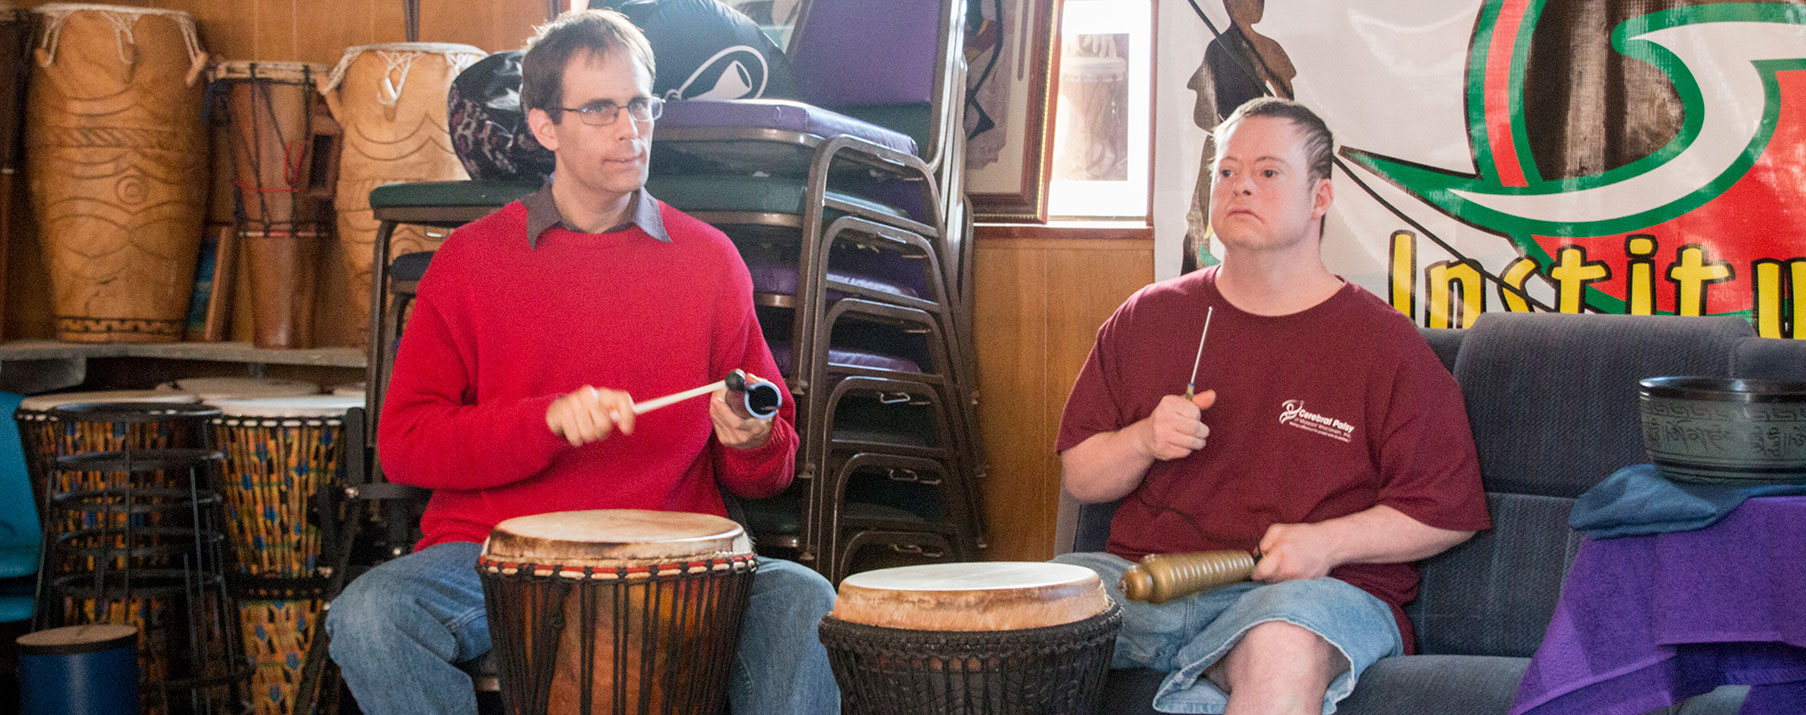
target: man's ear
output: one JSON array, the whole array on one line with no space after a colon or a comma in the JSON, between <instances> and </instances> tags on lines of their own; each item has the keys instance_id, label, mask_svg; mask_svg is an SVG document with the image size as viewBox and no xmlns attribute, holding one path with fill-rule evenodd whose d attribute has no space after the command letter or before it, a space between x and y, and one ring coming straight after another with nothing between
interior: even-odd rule
<instances>
[{"instance_id":1,"label":"man's ear","mask_svg":"<svg viewBox=\"0 0 1806 715\"><path fill-rule=\"evenodd\" d=\"M545 110L538 108L528 110L527 117L527 123L535 138L541 146L549 151L556 152L558 148L556 132L554 130L556 124Z\"/></svg>"},{"instance_id":2,"label":"man's ear","mask_svg":"<svg viewBox=\"0 0 1806 715\"><path fill-rule=\"evenodd\" d=\"M1325 178L1317 181L1313 194L1313 209L1312 218L1320 218L1326 215L1333 200L1333 185L1331 179Z\"/></svg>"}]
</instances>

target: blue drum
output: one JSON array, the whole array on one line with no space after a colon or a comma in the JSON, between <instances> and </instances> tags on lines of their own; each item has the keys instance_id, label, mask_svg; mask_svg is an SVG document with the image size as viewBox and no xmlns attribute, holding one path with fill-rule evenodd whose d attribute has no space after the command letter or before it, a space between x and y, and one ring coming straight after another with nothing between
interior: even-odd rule
<instances>
[{"instance_id":1,"label":"blue drum","mask_svg":"<svg viewBox=\"0 0 1806 715\"><path fill-rule=\"evenodd\" d=\"M55 628L26 634L17 638L21 692L21 713L55 713L71 715L110 715L139 712L137 627L112 624L91 624Z\"/></svg>"}]
</instances>

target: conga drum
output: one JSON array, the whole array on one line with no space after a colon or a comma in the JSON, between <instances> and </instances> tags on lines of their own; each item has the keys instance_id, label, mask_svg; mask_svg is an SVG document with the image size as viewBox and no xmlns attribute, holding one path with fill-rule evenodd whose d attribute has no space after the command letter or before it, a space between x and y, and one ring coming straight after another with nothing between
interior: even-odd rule
<instances>
[{"instance_id":1,"label":"conga drum","mask_svg":"<svg viewBox=\"0 0 1806 715\"><path fill-rule=\"evenodd\" d=\"M381 184L396 182L462 180L469 178L454 150L448 130L447 97L451 83L460 71L487 55L484 51L469 45L442 43L390 43L349 47L320 89L343 132L335 198L339 242L351 282L354 314L368 315L374 241L379 225L368 202L370 191ZM429 237L420 227L399 226L391 238L392 255L436 249L442 239Z\"/></svg>"},{"instance_id":2,"label":"conga drum","mask_svg":"<svg viewBox=\"0 0 1806 715\"><path fill-rule=\"evenodd\" d=\"M741 526L727 519L703 514L628 510L598 510L543 514L506 520L492 530L476 566L484 586L493 649L499 661L503 701L511 713L716 713L723 705L756 561Z\"/></svg>"},{"instance_id":3,"label":"conga drum","mask_svg":"<svg viewBox=\"0 0 1806 715\"><path fill-rule=\"evenodd\" d=\"M836 606L818 628L842 693L844 713L1100 713L1103 685L1121 623L1120 610L1107 595L1096 573L1081 566L1043 563L988 562L939 564L882 569L855 574L842 581Z\"/></svg>"},{"instance_id":4,"label":"conga drum","mask_svg":"<svg viewBox=\"0 0 1806 715\"><path fill-rule=\"evenodd\" d=\"M245 650L257 663L251 682L253 712L280 715L292 712L305 656L316 632L326 587L322 546L323 529L341 522L343 514L321 513L320 495L340 484L339 469L343 456L344 416L350 408L363 406L363 396L312 396L210 401L222 414L210 422L213 441L225 456L220 491L224 501L227 528L236 564L241 629Z\"/></svg>"},{"instance_id":5,"label":"conga drum","mask_svg":"<svg viewBox=\"0 0 1806 715\"><path fill-rule=\"evenodd\" d=\"M48 267L58 339L91 342L169 342L181 339L191 293L205 202L207 143L201 120L201 73L206 63L191 15L175 10L55 3L37 7L41 20L27 109L27 157L33 206Z\"/></svg>"},{"instance_id":6,"label":"conga drum","mask_svg":"<svg viewBox=\"0 0 1806 715\"><path fill-rule=\"evenodd\" d=\"M264 348L304 348L312 344L312 311L319 246L330 234L327 215L331 167L320 160L337 161L337 153L329 150L323 158L314 156L320 141L336 134L316 86L331 73L326 65L232 61L214 65L210 87L215 109L224 117L235 191L240 256L249 268L254 344Z\"/></svg>"}]
</instances>

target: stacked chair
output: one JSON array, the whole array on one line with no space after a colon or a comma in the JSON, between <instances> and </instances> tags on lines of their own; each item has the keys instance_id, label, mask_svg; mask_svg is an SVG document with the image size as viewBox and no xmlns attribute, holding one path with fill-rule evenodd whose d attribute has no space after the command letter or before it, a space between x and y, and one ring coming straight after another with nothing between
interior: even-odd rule
<instances>
[{"instance_id":1,"label":"stacked chair","mask_svg":"<svg viewBox=\"0 0 1806 715\"><path fill-rule=\"evenodd\" d=\"M797 399L800 446L796 482L785 496L746 505L753 533L764 547L780 547L835 581L850 572L867 546L927 559L973 559L983 542L976 481L983 472L975 422L975 376L969 338L969 294L959 277L970 270L962 201L958 201L964 98L963 26L965 3L959 0L810 0L788 48L795 76L806 100L699 100L669 103L657 127L649 190L662 200L726 232L740 248L751 272L761 321L781 370Z\"/></svg>"}]
</instances>

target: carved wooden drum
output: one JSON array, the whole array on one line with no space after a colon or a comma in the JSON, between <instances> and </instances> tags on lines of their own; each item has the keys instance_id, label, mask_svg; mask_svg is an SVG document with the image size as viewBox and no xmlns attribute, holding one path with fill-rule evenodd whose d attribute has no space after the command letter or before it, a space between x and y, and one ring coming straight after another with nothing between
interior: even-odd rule
<instances>
[{"instance_id":1,"label":"carved wooden drum","mask_svg":"<svg viewBox=\"0 0 1806 715\"><path fill-rule=\"evenodd\" d=\"M40 23L27 109L27 158L33 204L49 269L57 336L65 340L96 342L167 342L181 339L190 296L206 196L207 144L201 120L203 71L206 62L191 15L181 11L99 5L53 3L37 7Z\"/></svg>"},{"instance_id":2,"label":"carved wooden drum","mask_svg":"<svg viewBox=\"0 0 1806 715\"><path fill-rule=\"evenodd\" d=\"M473 46L444 43L389 43L349 47L321 88L334 117L343 127L335 200L341 249L351 279L350 291L357 314L368 315L374 239L379 227L369 203L369 192L377 186L393 182L463 180L469 178L451 144L446 113L449 87L459 72L488 54ZM431 238L420 227L402 226L391 237L392 255L436 249L442 238Z\"/></svg>"}]
</instances>

